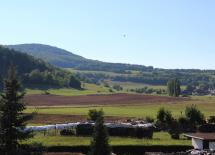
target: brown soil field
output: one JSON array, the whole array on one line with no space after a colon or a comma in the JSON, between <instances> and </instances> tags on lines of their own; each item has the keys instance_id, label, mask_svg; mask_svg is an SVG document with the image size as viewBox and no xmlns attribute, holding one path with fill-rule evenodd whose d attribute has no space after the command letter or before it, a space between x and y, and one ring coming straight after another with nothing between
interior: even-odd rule
<instances>
[{"instance_id":1,"label":"brown soil field","mask_svg":"<svg viewBox=\"0 0 215 155\"><path fill-rule=\"evenodd\" d=\"M38 114L40 115L34 115L36 116L32 119L34 120L32 120L27 123L38 124L54 124L63 123L80 122L85 121L87 120L87 116L81 115L66 115L50 114ZM109 116L105 116L105 121L108 122L124 122L129 119L133 119L135 118L129 117L121 117Z\"/></svg>"},{"instance_id":2,"label":"brown soil field","mask_svg":"<svg viewBox=\"0 0 215 155\"><path fill-rule=\"evenodd\" d=\"M47 95L30 95L25 97L25 100L28 106L56 106L83 105L122 105L137 104L158 103L172 102L175 103L175 102L187 100L188 99L180 98L176 98L164 96L143 95L133 94L111 94L105 95L94 95L74 96L67 96Z\"/></svg>"}]
</instances>

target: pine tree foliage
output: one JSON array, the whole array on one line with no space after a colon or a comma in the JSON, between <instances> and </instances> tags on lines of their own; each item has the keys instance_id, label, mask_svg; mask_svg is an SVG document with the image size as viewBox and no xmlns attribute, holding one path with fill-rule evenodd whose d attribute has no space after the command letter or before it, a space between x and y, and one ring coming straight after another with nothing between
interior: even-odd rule
<instances>
[{"instance_id":1,"label":"pine tree foliage","mask_svg":"<svg viewBox=\"0 0 215 155\"><path fill-rule=\"evenodd\" d=\"M25 104L23 101L24 93L20 91L21 86L17 78L16 71L15 67L11 67L8 72L8 76L7 78L4 82L4 90L2 94L1 93L0 108L0 139L1 152L5 152L5 154L16 154L14 153L18 151L20 145L19 145L21 140L24 140L31 137L33 135L29 132L24 132L23 129L25 128L26 122L27 121L33 118L33 114L28 115L23 113L23 110L25 110Z\"/></svg>"},{"instance_id":2,"label":"pine tree foliage","mask_svg":"<svg viewBox=\"0 0 215 155\"><path fill-rule=\"evenodd\" d=\"M104 124L104 119L103 115L101 115L97 118L94 129L93 139L91 143L91 150L89 154L90 155L110 155L111 153L111 148L109 144L109 138L106 126Z\"/></svg>"}]
</instances>

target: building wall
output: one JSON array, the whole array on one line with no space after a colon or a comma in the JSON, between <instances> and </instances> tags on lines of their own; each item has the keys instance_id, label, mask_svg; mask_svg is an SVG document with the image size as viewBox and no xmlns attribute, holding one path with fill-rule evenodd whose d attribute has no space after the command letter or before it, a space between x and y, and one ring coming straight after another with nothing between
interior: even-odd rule
<instances>
[{"instance_id":1,"label":"building wall","mask_svg":"<svg viewBox=\"0 0 215 155\"><path fill-rule=\"evenodd\" d=\"M192 144L195 149L198 149L203 150L203 141L199 139L192 138Z\"/></svg>"},{"instance_id":2,"label":"building wall","mask_svg":"<svg viewBox=\"0 0 215 155\"><path fill-rule=\"evenodd\" d=\"M215 150L215 142L209 142L209 149L211 149Z\"/></svg>"}]
</instances>

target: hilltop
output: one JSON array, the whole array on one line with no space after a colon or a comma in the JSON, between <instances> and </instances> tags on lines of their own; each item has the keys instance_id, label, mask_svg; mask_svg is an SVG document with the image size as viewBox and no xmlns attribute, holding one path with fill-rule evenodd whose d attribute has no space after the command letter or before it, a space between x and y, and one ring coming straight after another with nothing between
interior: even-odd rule
<instances>
[{"instance_id":1,"label":"hilltop","mask_svg":"<svg viewBox=\"0 0 215 155\"><path fill-rule=\"evenodd\" d=\"M153 67L148 67L140 65L136 65L117 63L110 63L94 60L88 59L81 56L75 54L69 51L56 47L47 45L39 44L21 44L17 45L8 45L7 47L14 49L18 51L26 53L49 62L49 63L58 67L67 68L74 68L80 70L104 71L121 72L125 72L126 70L151 71L153 70Z\"/></svg>"}]
</instances>

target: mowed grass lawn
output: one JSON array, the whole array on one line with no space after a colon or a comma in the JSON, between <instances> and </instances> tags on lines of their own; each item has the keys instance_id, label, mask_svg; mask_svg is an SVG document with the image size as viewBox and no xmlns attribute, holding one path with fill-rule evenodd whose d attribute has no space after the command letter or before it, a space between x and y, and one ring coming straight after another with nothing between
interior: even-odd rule
<instances>
[{"instance_id":1,"label":"mowed grass lawn","mask_svg":"<svg viewBox=\"0 0 215 155\"><path fill-rule=\"evenodd\" d=\"M182 136L180 140L173 140L168 133L164 132L157 132L153 134L153 139L142 139L132 138L114 137L110 137L110 144L114 146L115 145L145 145L149 146L154 145L162 145L166 146L171 145L182 145L191 146L191 140L188 140ZM68 136L52 135L44 136L43 133L37 133L35 136L27 141L23 141L24 145L25 144L42 143L45 146L86 146L90 144L91 138L92 137L84 137Z\"/></svg>"},{"instance_id":2,"label":"mowed grass lawn","mask_svg":"<svg viewBox=\"0 0 215 155\"><path fill-rule=\"evenodd\" d=\"M102 108L105 113L106 116L120 116L131 117L144 118L148 116L155 118L158 110L159 110L159 108L163 107L171 111L174 116L178 117L182 115L184 115L185 107L194 104L203 112L206 117L210 116L215 115L215 97L192 97L191 100L178 103L160 103L154 104L156 103L150 104L151 103L139 105L129 105L99 106L76 106L68 107L70 106L64 107L28 107L26 111L24 112L28 113L36 111L39 114L51 114L80 115L87 115L88 111L91 109L100 109Z\"/></svg>"}]
</instances>

